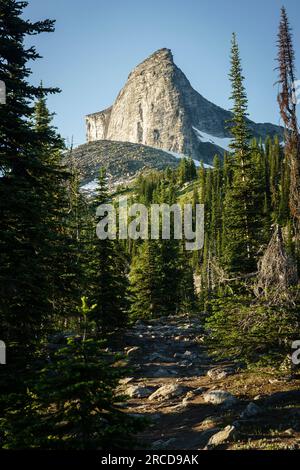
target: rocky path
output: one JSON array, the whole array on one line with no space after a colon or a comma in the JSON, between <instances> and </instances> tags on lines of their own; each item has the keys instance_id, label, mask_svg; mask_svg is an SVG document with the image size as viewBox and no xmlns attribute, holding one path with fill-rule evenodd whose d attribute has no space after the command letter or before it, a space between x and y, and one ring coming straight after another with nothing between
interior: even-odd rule
<instances>
[{"instance_id":1,"label":"rocky path","mask_svg":"<svg viewBox=\"0 0 300 470\"><path fill-rule=\"evenodd\" d=\"M121 388L130 398L127 410L131 414L151 418L151 425L141 438L147 446L154 448L187 449L197 449L205 446L212 435L219 431L218 418L214 417L216 404L210 402L217 400L225 408L234 398L224 390L209 399L207 392L217 388L212 381L217 381L233 373L233 369L227 364L214 364L209 357L203 344L203 329L199 321L196 317L181 316L155 320L147 323L139 322L130 330L126 334L124 340L126 345L124 348L129 364L132 368L132 375L122 381Z\"/></svg>"},{"instance_id":2,"label":"rocky path","mask_svg":"<svg viewBox=\"0 0 300 470\"><path fill-rule=\"evenodd\" d=\"M248 446L252 438L254 444L254 448L258 448L263 434L259 431L256 437L250 430L254 427L263 429L274 426L280 434L282 427L287 434L276 438L273 430L270 436L264 430L264 440L272 447L274 440L280 448L297 446L300 436L296 426L290 427L296 414L300 415L299 405L293 408L290 404L290 412L283 410L274 421L274 412L269 402L274 396L273 405L277 410L276 393L285 389L286 399L290 403L290 393L295 394L295 389L299 387L299 381L284 381L273 379L264 373L260 376L247 373L228 362L216 363L210 358L204 345L203 329L197 317L180 316L157 319L147 323L137 322L134 327L127 331L122 339L122 348L126 355L130 369L130 376L120 382L120 391L124 392L130 397L125 410L132 415L149 418L150 423L140 439L143 448L162 449L209 449L217 447ZM298 394L296 401L300 401Z\"/></svg>"}]
</instances>

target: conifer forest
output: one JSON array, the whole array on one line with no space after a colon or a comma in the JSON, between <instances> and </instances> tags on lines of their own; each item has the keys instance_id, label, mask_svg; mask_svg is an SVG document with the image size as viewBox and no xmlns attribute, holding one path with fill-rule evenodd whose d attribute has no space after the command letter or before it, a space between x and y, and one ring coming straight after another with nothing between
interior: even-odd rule
<instances>
[{"instance_id":1,"label":"conifer forest","mask_svg":"<svg viewBox=\"0 0 300 470\"><path fill-rule=\"evenodd\" d=\"M111 108L88 116L89 141L78 148L60 134L52 104L60 101L60 72L53 88L47 76L40 77L35 64L48 61L37 45L60 33L63 21L59 13L58 34L55 19L30 19L27 1L0 0L0 446L2 454L13 450L96 451L109 456L142 451L169 454L197 451L200 464L202 450L300 450L300 139L297 106L300 99L296 65L300 50L294 34L299 20L285 7L271 9L278 26L268 38L269 28L260 41L268 41L277 53L270 60L278 126L250 121L247 66L238 32L221 39L227 43L226 72L216 79L228 86L230 111L221 110L194 91L166 48L156 52L134 70ZM190 229L196 238L202 212L202 244L191 249L184 236L186 220L191 217ZM160 213L155 220L154 208L171 208L166 220ZM204 74L199 57L193 57L195 71ZM260 88L260 70L257 64L256 90ZM169 137L184 147L164 143ZM109 211L117 226L111 232ZM126 58L125 72L135 62ZM130 209L122 215L122 200ZM223 131L214 131L219 121ZM199 110L199 124L193 123ZM186 216L177 224L180 212ZM159 231L153 237L155 222ZM141 214L148 214L147 224Z\"/></svg>"}]
</instances>

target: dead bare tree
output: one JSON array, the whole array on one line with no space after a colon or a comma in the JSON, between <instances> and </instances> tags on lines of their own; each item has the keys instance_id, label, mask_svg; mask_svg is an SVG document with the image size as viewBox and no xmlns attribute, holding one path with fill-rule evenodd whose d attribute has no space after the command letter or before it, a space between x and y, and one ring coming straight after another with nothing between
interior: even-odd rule
<instances>
[{"instance_id":1,"label":"dead bare tree","mask_svg":"<svg viewBox=\"0 0 300 470\"><path fill-rule=\"evenodd\" d=\"M291 213L295 220L297 238L299 237L300 223L300 141L296 110L297 101L296 96L295 56L292 39L292 34L285 8L282 6L278 37L278 64L279 76L278 83L280 87L278 98L279 106L285 129L285 153L290 169L290 191L289 202Z\"/></svg>"},{"instance_id":2,"label":"dead bare tree","mask_svg":"<svg viewBox=\"0 0 300 470\"><path fill-rule=\"evenodd\" d=\"M273 235L265 252L258 265L258 275L254 290L257 297L262 298L273 304L279 304L283 302L293 303L293 295L290 287L297 284L298 281L297 268L296 264L290 256L286 253L281 228L277 225L275 228Z\"/></svg>"}]
</instances>

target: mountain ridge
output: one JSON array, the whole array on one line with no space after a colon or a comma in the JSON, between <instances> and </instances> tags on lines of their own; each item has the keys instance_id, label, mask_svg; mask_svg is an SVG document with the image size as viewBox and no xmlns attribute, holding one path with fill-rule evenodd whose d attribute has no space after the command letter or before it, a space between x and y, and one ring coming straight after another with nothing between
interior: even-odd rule
<instances>
[{"instance_id":1,"label":"mountain ridge","mask_svg":"<svg viewBox=\"0 0 300 470\"><path fill-rule=\"evenodd\" d=\"M227 122L232 117L232 113L209 101L192 87L187 77L174 62L171 50L166 48L162 48L152 54L131 71L124 86L120 91L113 105L102 111L86 116L87 136L87 141L107 140L137 143L160 149L190 156L194 159L210 164L215 154L223 156L224 150L228 150L228 141L222 143L221 139L230 139L230 133L227 127ZM277 134L282 137L282 128L271 123L258 123L248 120L249 129L253 137L264 139L268 134L272 137Z\"/></svg>"}]
</instances>

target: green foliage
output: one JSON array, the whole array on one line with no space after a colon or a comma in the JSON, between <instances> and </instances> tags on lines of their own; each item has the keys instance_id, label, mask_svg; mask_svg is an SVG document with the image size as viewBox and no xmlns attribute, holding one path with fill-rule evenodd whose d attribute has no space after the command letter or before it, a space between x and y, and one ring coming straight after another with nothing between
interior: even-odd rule
<instances>
[{"instance_id":1,"label":"green foliage","mask_svg":"<svg viewBox=\"0 0 300 470\"><path fill-rule=\"evenodd\" d=\"M180 160L179 166L177 171L178 175L178 180L181 185L194 179L198 176L197 175L195 164L194 162L191 158L187 158L185 157Z\"/></svg>"},{"instance_id":2,"label":"green foliage","mask_svg":"<svg viewBox=\"0 0 300 470\"><path fill-rule=\"evenodd\" d=\"M233 35L232 43L230 79L232 84L232 93L231 98L234 103L232 110L233 114L230 129L233 139L230 145L233 151L233 174L231 183L226 193L224 201L224 233L222 262L225 268L230 272L248 273L256 270L258 248L262 241L262 222L263 201L261 195L259 177L255 169L255 151L251 151L249 140L250 136L246 119L247 113L247 98L244 86L239 50L235 35Z\"/></svg>"},{"instance_id":3,"label":"green foliage","mask_svg":"<svg viewBox=\"0 0 300 470\"><path fill-rule=\"evenodd\" d=\"M88 290L88 296L93 303L97 305L93 312L93 318L97 325L98 331L107 331L124 325L126 321L127 301L126 293L128 285L127 277L128 263L125 253L122 248L121 243L108 237L104 239L99 239L96 235L96 226L105 216L94 216L93 233L93 238L91 246L90 262L87 275L89 283ZM105 170L101 169L99 175L99 181L95 198L93 202L94 211L99 205L110 203Z\"/></svg>"},{"instance_id":4,"label":"green foliage","mask_svg":"<svg viewBox=\"0 0 300 470\"><path fill-rule=\"evenodd\" d=\"M285 306L272 306L255 303L251 295L233 294L229 295L223 292L221 297L212 300L212 313L208 318L206 322L206 326L209 332L209 343L213 352L220 357L230 357L236 360L240 360L250 363L254 363L264 360L271 360L274 362L280 362L291 350L291 345L293 340L297 339L297 333L300 323L299 306L287 309Z\"/></svg>"},{"instance_id":5,"label":"green foliage","mask_svg":"<svg viewBox=\"0 0 300 470\"><path fill-rule=\"evenodd\" d=\"M3 449L21 449L28 448L73 450L129 448L134 445L132 435L142 428L142 421L133 418L121 411L118 406L125 399L115 393L119 380L123 375L121 369L114 364L115 359L108 357L104 350L104 342L92 339L69 338L67 345L53 354L49 363L41 369L37 371L33 381L28 383L27 390L23 395L11 394L8 398L8 404L3 417L0 421L0 428L3 438Z\"/></svg>"}]
</instances>

